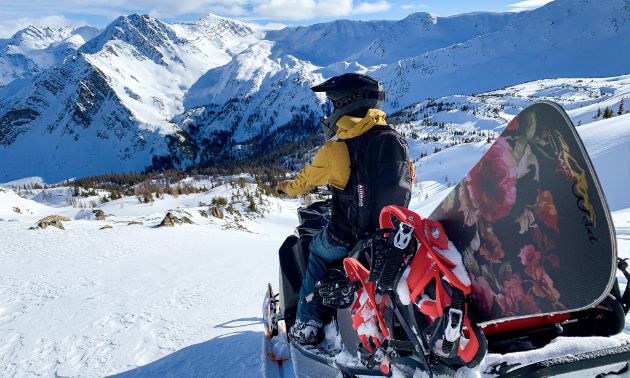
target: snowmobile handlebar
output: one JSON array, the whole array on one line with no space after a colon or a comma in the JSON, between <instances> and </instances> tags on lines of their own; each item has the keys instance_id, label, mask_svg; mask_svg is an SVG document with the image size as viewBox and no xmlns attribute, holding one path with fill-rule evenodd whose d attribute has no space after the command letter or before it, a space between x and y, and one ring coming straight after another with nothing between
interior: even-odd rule
<instances>
[{"instance_id":1,"label":"snowmobile handlebar","mask_svg":"<svg viewBox=\"0 0 630 378\"><path fill-rule=\"evenodd\" d=\"M332 195L332 191L329 189L328 185L325 185L326 189L323 189L319 186L315 186L310 190L309 194L313 194L324 195L324 196L328 195Z\"/></svg>"}]
</instances>

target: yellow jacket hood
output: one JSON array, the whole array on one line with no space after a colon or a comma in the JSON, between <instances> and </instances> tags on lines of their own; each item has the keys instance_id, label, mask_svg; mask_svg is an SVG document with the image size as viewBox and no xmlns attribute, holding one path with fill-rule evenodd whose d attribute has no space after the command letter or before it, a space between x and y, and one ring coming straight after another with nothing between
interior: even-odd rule
<instances>
[{"instance_id":1,"label":"yellow jacket hood","mask_svg":"<svg viewBox=\"0 0 630 378\"><path fill-rule=\"evenodd\" d=\"M335 135L340 139L350 139L361 135L369 131L373 127L377 125L386 125L385 119L386 115L383 111L376 109L370 109L364 118L345 116L341 117L337 123L338 129Z\"/></svg>"}]
</instances>

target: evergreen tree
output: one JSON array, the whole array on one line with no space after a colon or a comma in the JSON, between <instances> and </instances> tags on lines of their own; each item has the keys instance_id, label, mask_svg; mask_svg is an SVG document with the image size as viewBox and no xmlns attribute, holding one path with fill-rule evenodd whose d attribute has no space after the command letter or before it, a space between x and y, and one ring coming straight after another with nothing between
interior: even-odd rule
<instances>
[{"instance_id":1,"label":"evergreen tree","mask_svg":"<svg viewBox=\"0 0 630 378\"><path fill-rule=\"evenodd\" d=\"M601 118L602 113L601 112L601 108L598 108L598 112L597 113L593 118L595 120L597 120L600 116Z\"/></svg>"},{"instance_id":2,"label":"evergreen tree","mask_svg":"<svg viewBox=\"0 0 630 378\"><path fill-rule=\"evenodd\" d=\"M613 110L608 107L606 107L603 114L603 118L605 119L612 118L614 115Z\"/></svg>"},{"instance_id":3,"label":"evergreen tree","mask_svg":"<svg viewBox=\"0 0 630 378\"><path fill-rule=\"evenodd\" d=\"M624 100L623 97L619 106L618 112L617 113L618 115L622 115L624 111Z\"/></svg>"}]
</instances>

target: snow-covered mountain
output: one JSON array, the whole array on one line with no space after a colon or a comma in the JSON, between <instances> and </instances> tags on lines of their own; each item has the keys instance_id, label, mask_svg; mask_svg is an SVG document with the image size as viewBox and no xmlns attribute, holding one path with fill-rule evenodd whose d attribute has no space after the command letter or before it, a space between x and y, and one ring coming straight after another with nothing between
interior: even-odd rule
<instances>
[{"instance_id":1,"label":"snow-covered mountain","mask_svg":"<svg viewBox=\"0 0 630 378\"><path fill-rule=\"evenodd\" d=\"M187 108L201 107L205 110L186 113L181 123L183 128L194 124L193 134L202 135L210 140L228 138L226 146L256 144L268 132L276 127L282 130L283 123L277 120L277 115L285 113L287 108L299 110L297 117L311 118L322 114L318 103L306 87L332 76L348 72L360 72L372 75L382 80L388 94L384 110L392 111L420 100L458 93L466 94L482 92L537 79L563 77L591 77L620 75L628 72L630 61L625 53L630 47L629 35L622 25L628 25L628 0L558 0L536 10L514 14L499 14L479 13L440 18L427 13L418 13L390 25L386 32L369 45L363 44L354 31L347 33L355 48L355 53L343 48L348 57L358 60L336 62L323 66L308 65L314 62L328 63L337 53L335 40L325 40L347 23L336 22L318 26L308 33L309 26L291 30L302 35L305 42L299 44L287 30L271 33L263 40L252 46L227 65L208 72L188 93L185 102ZM286 79L300 84L304 94L288 105L285 98L277 102L269 101L277 97L278 89ZM381 24L360 23L369 29L366 34ZM290 46L295 46L295 55L289 55ZM303 108L305 101L310 102L309 111ZM203 151L208 148L200 141L199 147ZM312 39L311 34L319 36L317 40ZM284 119L292 119L293 112Z\"/></svg>"},{"instance_id":2,"label":"snow-covered mountain","mask_svg":"<svg viewBox=\"0 0 630 378\"><path fill-rule=\"evenodd\" d=\"M387 102L390 108L398 108L420 99L456 93L469 93L486 91L537 79L563 77L601 77L627 74L630 63L627 52L630 47L629 20L630 7L628 0L557 0L533 11L523 12L498 31L473 38L465 42L457 44L376 68L369 72L381 79L389 90Z\"/></svg>"},{"instance_id":3,"label":"snow-covered mountain","mask_svg":"<svg viewBox=\"0 0 630 378\"><path fill-rule=\"evenodd\" d=\"M4 148L0 150L0 155L11 168L11 175L23 175L34 169L49 177L62 177L68 173L139 170L150 164L154 156L170 155L183 165L192 163L191 153L183 145L183 130L171 121L174 115L183 112L182 101L185 91L203 74L211 68L225 64L231 60L231 56L240 52L259 31L242 23L210 15L196 23L170 25L147 16L132 15L118 18L99 35L81 47L77 55L35 77L30 84L16 91L10 85L3 89L5 93L12 90L0 104L0 143ZM25 133L28 137L17 139Z\"/></svg>"},{"instance_id":4,"label":"snow-covered mountain","mask_svg":"<svg viewBox=\"0 0 630 378\"><path fill-rule=\"evenodd\" d=\"M54 28L43 28L31 26L18 32L9 39L0 39L0 87L5 85L16 79L31 77L50 67L61 63L66 56L76 54L76 50L85 43L100 33L101 29L92 26Z\"/></svg>"},{"instance_id":5,"label":"snow-covered mountain","mask_svg":"<svg viewBox=\"0 0 630 378\"><path fill-rule=\"evenodd\" d=\"M478 13L444 17L419 12L399 21L340 21L271 31L260 26L210 15L195 23L169 24L148 16L136 15L119 17L97 36L79 47L75 56L67 57L32 78L13 81L0 90L0 160L11 163L0 170L0 177L7 180L36 174L56 181L72 176L120 170L141 170L159 157L178 166L265 153L272 147L316 133L323 100L308 89L326 78L346 72L363 72L383 80L388 95L384 109L390 112L429 98L483 92L538 79L565 77L610 77L629 73L628 0L557 0L533 11L506 14Z\"/></svg>"},{"instance_id":6,"label":"snow-covered mountain","mask_svg":"<svg viewBox=\"0 0 630 378\"><path fill-rule=\"evenodd\" d=\"M419 56L424 53L448 47L481 36L499 31L511 22L522 16L517 13L498 13L481 12L456 15L448 17L442 17L429 13L415 13L394 24L383 34L376 39L366 48L343 59L349 61L359 61L365 65L386 64L412 57Z\"/></svg>"}]
</instances>

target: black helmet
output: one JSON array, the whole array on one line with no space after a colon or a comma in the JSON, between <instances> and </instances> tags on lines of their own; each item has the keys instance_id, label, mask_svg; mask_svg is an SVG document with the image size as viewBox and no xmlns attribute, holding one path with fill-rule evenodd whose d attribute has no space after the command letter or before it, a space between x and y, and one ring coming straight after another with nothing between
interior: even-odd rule
<instances>
[{"instance_id":1,"label":"black helmet","mask_svg":"<svg viewBox=\"0 0 630 378\"><path fill-rule=\"evenodd\" d=\"M369 109L381 109L385 94L383 90L381 82L365 75L354 73L347 73L330 79L319 85L312 87L311 90L315 92L325 92L328 100L327 107L325 112L326 117L321 120L322 129L326 140L331 139L335 134L338 128L336 124L339 119L344 116L364 117Z\"/></svg>"}]
</instances>

